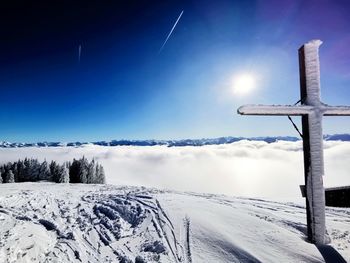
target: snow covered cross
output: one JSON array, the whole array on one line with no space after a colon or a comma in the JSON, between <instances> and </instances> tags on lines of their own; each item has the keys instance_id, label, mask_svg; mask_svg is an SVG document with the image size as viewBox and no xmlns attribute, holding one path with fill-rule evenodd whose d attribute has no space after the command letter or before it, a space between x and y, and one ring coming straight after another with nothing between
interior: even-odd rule
<instances>
[{"instance_id":1,"label":"snow covered cross","mask_svg":"<svg viewBox=\"0 0 350 263\"><path fill-rule=\"evenodd\" d=\"M289 105L246 105L239 108L238 113L242 115L249 115L302 116L302 124L305 180L307 220L308 239L312 242L318 244L323 244L327 243L325 221L325 192L323 184L324 167L323 152L323 144L322 121L322 116L350 116L350 106L330 106L321 102L320 95L320 71L318 50L323 41L317 40L312 40L302 46L299 50L299 61L301 106Z\"/></svg>"}]
</instances>

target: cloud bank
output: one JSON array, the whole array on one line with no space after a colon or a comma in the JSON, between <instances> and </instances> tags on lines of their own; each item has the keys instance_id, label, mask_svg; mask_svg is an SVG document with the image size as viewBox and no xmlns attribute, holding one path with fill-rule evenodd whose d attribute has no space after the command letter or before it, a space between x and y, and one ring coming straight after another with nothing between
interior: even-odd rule
<instances>
[{"instance_id":1,"label":"cloud bank","mask_svg":"<svg viewBox=\"0 0 350 263\"><path fill-rule=\"evenodd\" d=\"M302 142L293 142L281 141L269 144L264 142L254 141L240 141L230 144L205 146L199 147L177 147L155 146L146 147L128 146L111 147L90 145L85 147L29 148L4 148L0 149L1 162L13 161L27 157L33 157L42 160L56 160L61 162L84 156L90 159L95 158L104 166L108 184L134 185L170 189L182 191L204 192L237 196L260 197L285 200L294 200L300 198L299 185L304 183ZM346 185L350 185L350 142L336 142L325 142L325 169L326 175L324 179L326 187Z\"/></svg>"}]
</instances>

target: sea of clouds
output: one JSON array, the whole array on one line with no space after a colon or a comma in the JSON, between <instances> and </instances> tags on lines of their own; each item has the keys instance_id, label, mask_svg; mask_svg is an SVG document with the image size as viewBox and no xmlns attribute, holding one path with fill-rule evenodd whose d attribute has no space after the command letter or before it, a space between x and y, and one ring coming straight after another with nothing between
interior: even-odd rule
<instances>
[{"instance_id":1,"label":"sea of clouds","mask_svg":"<svg viewBox=\"0 0 350 263\"><path fill-rule=\"evenodd\" d=\"M31 157L62 162L85 156L89 159L94 158L104 166L108 184L132 185L171 189L182 191L190 191L253 197L262 197L279 200L295 200L300 198L299 185L304 184L303 160L302 141L295 142L279 141L275 143L270 143L255 141L240 141L230 144L205 146L197 147L193 146L181 147L151 146L147 147L127 146L112 147L89 145L83 147L13 148L0 148L0 163ZM325 174L324 181L326 187L350 185L350 142L341 142L329 141L324 143L325 153Z\"/></svg>"}]
</instances>

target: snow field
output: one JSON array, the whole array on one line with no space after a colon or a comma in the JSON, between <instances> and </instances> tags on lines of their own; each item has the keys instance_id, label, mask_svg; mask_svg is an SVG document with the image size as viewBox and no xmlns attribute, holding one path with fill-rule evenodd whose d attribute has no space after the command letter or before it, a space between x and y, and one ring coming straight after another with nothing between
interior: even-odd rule
<instances>
[{"instance_id":1,"label":"snow field","mask_svg":"<svg viewBox=\"0 0 350 263\"><path fill-rule=\"evenodd\" d=\"M39 183L0 184L0 262L187 262L323 262L323 258L317 248L306 241L305 207L293 204L268 201L260 199L238 198L208 194L187 193L152 189L141 187L126 187L107 185L95 185ZM350 209L327 209L327 228L332 241L332 246L336 248L346 260L350 261Z\"/></svg>"}]
</instances>

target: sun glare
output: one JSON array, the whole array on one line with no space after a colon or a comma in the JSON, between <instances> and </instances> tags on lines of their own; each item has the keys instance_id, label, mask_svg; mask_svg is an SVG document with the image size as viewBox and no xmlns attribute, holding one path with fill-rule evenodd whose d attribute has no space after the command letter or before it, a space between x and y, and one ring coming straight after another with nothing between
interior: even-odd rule
<instances>
[{"instance_id":1,"label":"sun glare","mask_svg":"<svg viewBox=\"0 0 350 263\"><path fill-rule=\"evenodd\" d=\"M244 95L249 94L255 87L255 81L254 77L250 74L239 74L241 75L237 75L233 80L233 91L235 94Z\"/></svg>"}]
</instances>

